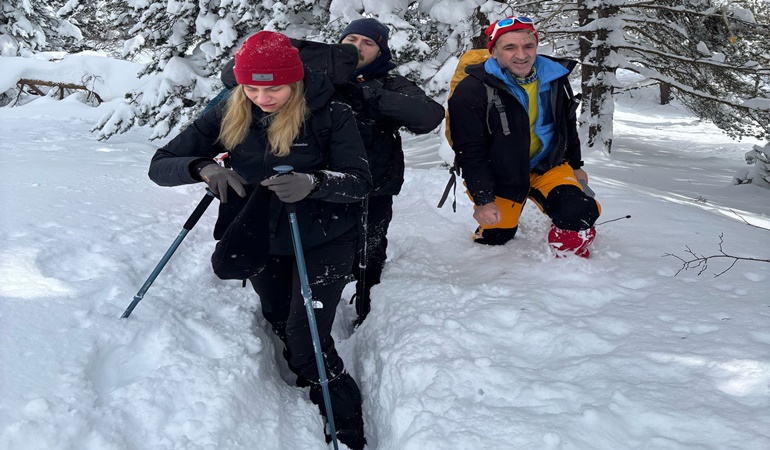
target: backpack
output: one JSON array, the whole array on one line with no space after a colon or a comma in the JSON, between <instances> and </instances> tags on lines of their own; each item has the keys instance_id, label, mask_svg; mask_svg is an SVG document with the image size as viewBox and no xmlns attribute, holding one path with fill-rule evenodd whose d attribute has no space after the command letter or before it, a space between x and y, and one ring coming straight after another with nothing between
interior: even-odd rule
<instances>
[{"instance_id":1,"label":"backpack","mask_svg":"<svg viewBox=\"0 0 770 450\"><path fill-rule=\"evenodd\" d=\"M464 53L461 57L450 81L450 88L447 100L451 97L458 83L468 75L465 70L468 66L483 63L492 56L487 49L471 49ZM485 84L487 101L487 126L489 129L489 111L494 106L500 115L504 135L510 134L505 109L497 93L497 89ZM442 208L451 189L454 197L452 204L453 210L456 213L456 180L457 176L461 176L461 170L455 159L450 169L450 178L439 202L437 207ZM447 107L446 114L445 136L450 146L453 146L450 130L450 119L449 110Z\"/></svg>"}]
</instances>

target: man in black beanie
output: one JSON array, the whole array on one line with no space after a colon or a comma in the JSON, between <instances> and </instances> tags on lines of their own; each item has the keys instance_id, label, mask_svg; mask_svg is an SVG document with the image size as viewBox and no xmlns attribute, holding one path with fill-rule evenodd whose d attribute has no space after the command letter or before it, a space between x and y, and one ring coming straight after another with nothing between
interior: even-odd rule
<instances>
[{"instance_id":1,"label":"man in black beanie","mask_svg":"<svg viewBox=\"0 0 770 450\"><path fill-rule=\"evenodd\" d=\"M359 51L359 60L355 79L337 89L338 98L352 107L367 153L374 186L367 200L368 207L366 235L366 245L354 264L354 274L357 280L356 299L357 325L363 321L370 310L370 291L373 285L379 284L386 258L388 228L393 214L393 197L399 193L404 180L404 157L399 130L402 126L416 134L425 134L435 129L444 118L444 108L428 97L421 88L401 75L388 73L395 68L388 45L389 29L373 17L353 20L341 33L340 42L355 45Z\"/></svg>"}]
</instances>

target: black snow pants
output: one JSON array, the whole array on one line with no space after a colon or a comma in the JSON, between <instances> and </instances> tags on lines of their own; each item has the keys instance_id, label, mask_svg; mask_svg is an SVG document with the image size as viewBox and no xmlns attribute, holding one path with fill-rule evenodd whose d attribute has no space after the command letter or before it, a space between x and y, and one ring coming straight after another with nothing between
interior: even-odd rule
<instances>
[{"instance_id":1,"label":"black snow pants","mask_svg":"<svg viewBox=\"0 0 770 450\"><path fill-rule=\"evenodd\" d=\"M360 323L370 311L370 291L372 287L380 282L387 255L387 247L388 243L387 236L389 225L393 217L393 195L382 195L380 196L370 196L368 200L367 226L366 233L366 268L362 276L359 265L363 258L361 252L357 253L353 269L353 273L357 281L356 309L361 312L358 319Z\"/></svg>"},{"instance_id":2,"label":"black snow pants","mask_svg":"<svg viewBox=\"0 0 770 450\"><path fill-rule=\"evenodd\" d=\"M355 228L340 237L304 253L313 302L322 302L323 307L314 309L324 361L326 366L330 397L339 439L353 449L362 449L366 442L363 433L362 398L357 384L344 369L344 363L336 351L331 333L336 311L343 289L348 282L357 248L357 232ZM286 347L283 353L292 371L298 375L298 386L310 386L310 398L319 408L322 415L327 415L319 382L319 376L295 259L294 255L271 255L264 270L250 280L261 301L262 313Z\"/></svg>"}]
</instances>

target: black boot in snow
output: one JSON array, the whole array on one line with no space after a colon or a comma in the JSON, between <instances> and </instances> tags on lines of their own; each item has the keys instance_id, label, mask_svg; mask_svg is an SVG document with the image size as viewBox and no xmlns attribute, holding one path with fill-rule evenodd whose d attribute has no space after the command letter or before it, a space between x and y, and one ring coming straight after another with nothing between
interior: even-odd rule
<instances>
[{"instance_id":1,"label":"black boot in snow","mask_svg":"<svg viewBox=\"0 0 770 450\"><path fill-rule=\"evenodd\" d=\"M358 282L357 285L357 290L355 295L351 298L351 302L354 302L357 315L357 317L354 323L354 327L356 328L361 325L368 315L371 309L371 303L370 292L371 286L369 285L365 286L362 293L362 289Z\"/></svg>"},{"instance_id":2,"label":"black boot in snow","mask_svg":"<svg viewBox=\"0 0 770 450\"><path fill-rule=\"evenodd\" d=\"M337 438L341 442L353 450L363 450L366 443L362 411L362 401L359 388L353 379L349 374L343 373L328 384ZM310 390L310 399L318 406L323 416L327 418L321 386L313 384ZM328 443L332 439L327 435Z\"/></svg>"},{"instance_id":3,"label":"black boot in snow","mask_svg":"<svg viewBox=\"0 0 770 450\"><path fill-rule=\"evenodd\" d=\"M370 303L368 297L363 301L357 292L351 298L350 302L355 304L357 317L354 321L353 326L354 330L358 328L363 322L366 318L370 310Z\"/></svg>"},{"instance_id":4,"label":"black boot in snow","mask_svg":"<svg viewBox=\"0 0 770 450\"><path fill-rule=\"evenodd\" d=\"M364 426L362 417L360 415L347 420L335 420L335 424L337 433L337 439L342 443L348 446L352 450L363 450L367 442L364 435Z\"/></svg>"}]
</instances>

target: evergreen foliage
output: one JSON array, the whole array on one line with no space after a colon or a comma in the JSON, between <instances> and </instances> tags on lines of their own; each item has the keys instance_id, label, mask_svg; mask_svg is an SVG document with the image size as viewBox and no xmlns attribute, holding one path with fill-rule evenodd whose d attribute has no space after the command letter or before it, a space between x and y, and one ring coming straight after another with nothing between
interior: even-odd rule
<instances>
[{"instance_id":1,"label":"evergreen foliage","mask_svg":"<svg viewBox=\"0 0 770 450\"><path fill-rule=\"evenodd\" d=\"M132 25L129 32L132 38L125 48L125 57L130 58L145 54L153 56L140 75L150 78L147 89L130 93L124 106L118 108L98 123L94 130L99 132L99 139L106 139L117 133L123 132L135 125L148 125L154 128L153 138L165 137L175 127L183 125L197 116L219 86L217 78L221 68L233 55L241 40L257 30L265 29L283 31L295 24L311 34L317 31L320 23L328 18L328 10L322 3L300 0L276 2L258 2L245 0L223 1L206 0L197 2L174 1L148 2L141 0L126 0L127 13L119 19Z\"/></svg>"},{"instance_id":2,"label":"evergreen foliage","mask_svg":"<svg viewBox=\"0 0 770 450\"><path fill-rule=\"evenodd\" d=\"M333 42L351 19L375 16L392 29L390 43L399 72L422 84L431 95L439 98L447 92L447 81L461 52L479 46L483 28L490 22L509 15L528 15L537 21L545 50L583 62L574 76L581 78L584 111L580 119L588 137L584 144L610 152L612 143L613 93L655 83L661 86L661 101L673 95L699 117L712 121L730 136L770 139L769 32L770 4L764 0L578 0L563 2L540 0L525 2L492 0L473 2L462 0L409 1L299 0L168 0L153 2L142 0L56 1L6 0L0 10L0 49L4 55L27 55L46 50L80 51L87 48L148 62L142 74L147 78L146 88L129 94L125 103L103 118L95 129L102 140L140 124L152 126L157 139L194 118L218 89L218 72L244 38L260 29L278 30L292 37ZM638 73L638 81L631 85L617 81L618 69Z\"/></svg>"},{"instance_id":3,"label":"evergreen foliage","mask_svg":"<svg viewBox=\"0 0 770 450\"><path fill-rule=\"evenodd\" d=\"M65 6L64 2L58 1L51 2L36 0L4 0L0 5L0 56L30 56L35 53L46 51L69 51L76 48L78 42L83 38L80 30L76 25L58 14L58 8Z\"/></svg>"},{"instance_id":4,"label":"evergreen foliage","mask_svg":"<svg viewBox=\"0 0 770 450\"><path fill-rule=\"evenodd\" d=\"M559 53L575 57L574 50L579 48L584 105L583 121L588 129L588 146L611 150L612 136L613 94L620 89L628 89L652 83L660 84L663 93L670 91L695 115L712 121L732 138L749 137L770 140L770 93L767 49L769 44L768 3L757 0L743 0L728 2L706 0L619 1L615 0L578 0L577 3L540 1L527 4L526 8L532 16L539 19L540 27L552 40ZM631 86L620 83L615 76L620 68L640 75L640 81Z\"/></svg>"}]
</instances>

